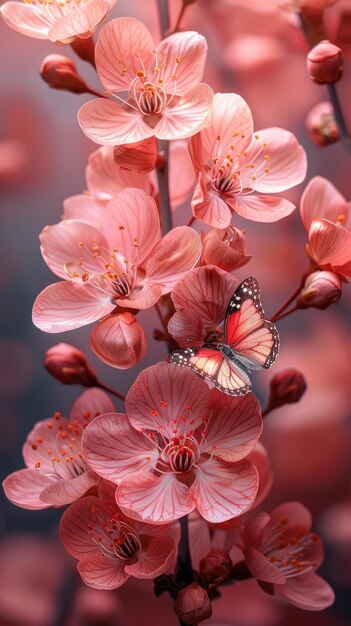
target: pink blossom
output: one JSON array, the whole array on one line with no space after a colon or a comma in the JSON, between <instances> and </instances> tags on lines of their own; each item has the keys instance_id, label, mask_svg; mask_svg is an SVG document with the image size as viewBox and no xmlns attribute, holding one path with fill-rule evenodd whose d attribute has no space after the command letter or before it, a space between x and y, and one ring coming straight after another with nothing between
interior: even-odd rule
<instances>
[{"instance_id":1,"label":"pink blossom","mask_svg":"<svg viewBox=\"0 0 351 626\"><path fill-rule=\"evenodd\" d=\"M185 226L173 229L161 239L159 215L155 201L139 189L124 189L105 206L95 205L95 211L90 211L84 219L66 219L55 225L44 228L40 236L42 254L47 264L54 273L65 280L48 286L37 298L33 308L33 322L42 330L53 333L80 327L98 320L115 310L117 306L144 310L154 305L163 294L170 292L178 280L184 276L198 261L201 251L200 237L193 229Z\"/></svg>"},{"instance_id":2,"label":"pink blossom","mask_svg":"<svg viewBox=\"0 0 351 626\"><path fill-rule=\"evenodd\" d=\"M176 547L174 540L168 533L169 526L160 527L135 521L126 517L116 504L114 496L114 486L103 480L99 485L99 497L88 496L72 504L63 514L60 524L60 537L67 551L78 560L77 568L86 585L100 589L114 589L119 587L131 576L143 579L151 579L165 572L169 567L174 557Z\"/></svg>"},{"instance_id":3,"label":"pink blossom","mask_svg":"<svg viewBox=\"0 0 351 626\"><path fill-rule=\"evenodd\" d=\"M305 189L301 199L300 210L301 218L308 237L307 252L314 263L321 269L330 270L344 277L351 277L351 215L350 204L335 187L331 182L324 178L317 176L310 181Z\"/></svg>"},{"instance_id":4,"label":"pink blossom","mask_svg":"<svg viewBox=\"0 0 351 626\"><path fill-rule=\"evenodd\" d=\"M201 265L214 265L226 271L230 272L248 263L252 256L245 253L245 233L238 229L230 226L224 229L219 229L213 228L206 234L202 234L202 247L203 249L201 261Z\"/></svg>"},{"instance_id":5,"label":"pink blossom","mask_svg":"<svg viewBox=\"0 0 351 626\"><path fill-rule=\"evenodd\" d=\"M334 600L334 595L330 585L314 572L321 564L323 560L323 548L320 538L311 531L312 520L310 512L301 504L297 502L289 502L276 507L270 514L260 513L253 519L247 522L243 528L238 546L243 552L247 566L251 574L260 582L264 589L282 596L292 604L306 610L321 610L331 605Z\"/></svg>"},{"instance_id":6,"label":"pink blossom","mask_svg":"<svg viewBox=\"0 0 351 626\"><path fill-rule=\"evenodd\" d=\"M101 476L117 484L116 499L119 506L128 516L158 524L173 521L196 509L206 520L217 523L239 515L251 506L257 494L258 476L255 466L246 458L259 438L262 426L260 407L252 393L240 398L226 396L215 390L210 391L207 385L192 372L167 363L160 363L143 371L137 378L126 398L127 416L120 414L102 415L86 430L83 440L84 453L88 463Z\"/></svg>"},{"instance_id":7,"label":"pink blossom","mask_svg":"<svg viewBox=\"0 0 351 626\"><path fill-rule=\"evenodd\" d=\"M70 503L84 495L97 482L98 478L94 471L90 469L82 455L81 446L82 433L87 424L99 414L114 410L113 404L107 395L99 389L94 388L85 391L76 401L73 405L69 420L56 411L52 418L37 422L33 429L29 434L23 448L23 455L26 467L11 474L4 480L3 487L7 498L16 505L26 509L43 509L52 506L60 506Z\"/></svg>"},{"instance_id":8,"label":"pink blossom","mask_svg":"<svg viewBox=\"0 0 351 626\"><path fill-rule=\"evenodd\" d=\"M201 83L206 59L207 45L204 37L195 32L180 32L172 34L156 46L149 31L143 23L131 17L123 17L112 20L101 30L96 48L96 64L99 77L108 94L113 96L120 102L115 102L104 98L92 100L82 106L78 114L78 121L84 133L92 140L102 145L114 145L132 143L154 136L166 140L186 138L198 131L203 125L212 102L213 92L209 86ZM128 91L128 99L124 100L117 94Z\"/></svg>"},{"instance_id":9,"label":"pink blossom","mask_svg":"<svg viewBox=\"0 0 351 626\"><path fill-rule=\"evenodd\" d=\"M39 0L32 0L28 2L22 2L10 0L0 7L1 14L6 24L11 28L21 34L38 39L48 39L53 42L63 44L72 42L77 37L85 38L90 36L104 19L117 0L70 0L43 2Z\"/></svg>"},{"instance_id":10,"label":"pink blossom","mask_svg":"<svg viewBox=\"0 0 351 626\"><path fill-rule=\"evenodd\" d=\"M281 128L268 128L254 133L251 111L245 101L236 94L225 94L217 93L214 97L212 110L208 118L207 126L191 139L191 154L198 181L192 201L193 214L198 219L216 228L226 228L231 222L232 213L235 212L247 219L262 222L274 222L290 214L296 206L283 198L265 194L282 192L302 182L306 174L306 154L293 134Z\"/></svg>"}]
</instances>

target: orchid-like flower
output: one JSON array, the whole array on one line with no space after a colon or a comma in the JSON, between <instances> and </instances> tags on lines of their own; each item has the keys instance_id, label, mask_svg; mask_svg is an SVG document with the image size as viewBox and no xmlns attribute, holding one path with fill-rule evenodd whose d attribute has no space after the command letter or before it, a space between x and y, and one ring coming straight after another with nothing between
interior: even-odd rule
<instances>
[{"instance_id":1,"label":"orchid-like flower","mask_svg":"<svg viewBox=\"0 0 351 626\"><path fill-rule=\"evenodd\" d=\"M98 482L99 478L88 466L82 454L81 445L82 434L87 424L99 414L114 410L113 404L107 395L99 389L94 388L86 391L77 399L72 408L69 420L57 412L51 418L38 422L28 436L23 448L23 457L27 467L11 474L3 481L3 488L8 499L19 507L27 509L40 509L68 504L81 497L93 486Z\"/></svg>"},{"instance_id":2,"label":"orchid-like flower","mask_svg":"<svg viewBox=\"0 0 351 626\"><path fill-rule=\"evenodd\" d=\"M209 86L201 83L206 59L207 45L204 37L195 32L181 32L170 35L156 47L149 31L143 23L134 18L124 17L112 20L101 30L96 48L96 66L99 77L108 94L116 98L117 102L102 98L93 100L83 105L78 114L78 121L84 133L92 140L102 145L112 145L134 143L153 136L167 140L189 137L199 130L203 125L212 103L213 93ZM126 99L121 98L121 92L128 92Z\"/></svg>"},{"instance_id":3,"label":"orchid-like flower","mask_svg":"<svg viewBox=\"0 0 351 626\"><path fill-rule=\"evenodd\" d=\"M129 517L158 524L172 522L196 509L206 520L216 523L225 521L241 514L253 504L258 490L258 473L255 466L246 458L254 447L261 433L262 421L260 407L252 393L240 398L226 396L216 390L210 391L207 385L192 372L167 363L160 363L141 372L126 397L126 415L113 413L102 416L86 430L83 444L85 459L100 476L117 484L116 502Z\"/></svg>"},{"instance_id":4,"label":"orchid-like flower","mask_svg":"<svg viewBox=\"0 0 351 626\"><path fill-rule=\"evenodd\" d=\"M48 39L53 42L63 44L70 43L77 37L86 38L90 36L104 19L117 0L27 0L21 1L11 0L0 6L0 12L6 24L11 28L21 34L38 39Z\"/></svg>"},{"instance_id":5,"label":"orchid-like flower","mask_svg":"<svg viewBox=\"0 0 351 626\"><path fill-rule=\"evenodd\" d=\"M302 182L306 174L306 154L292 133L280 128L270 128L254 132L251 111L245 101L237 94L224 94L218 93L214 96L212 109L205 128L191 138L191 154L198 181L194 194L192 204L193 213L196 218L216 228L225 228L229 226L233 211L246 219L262 222L274 222L290 214L296 208L291 202L283 198L266 194L282 192Z\"/></svg>"}]
</instances>

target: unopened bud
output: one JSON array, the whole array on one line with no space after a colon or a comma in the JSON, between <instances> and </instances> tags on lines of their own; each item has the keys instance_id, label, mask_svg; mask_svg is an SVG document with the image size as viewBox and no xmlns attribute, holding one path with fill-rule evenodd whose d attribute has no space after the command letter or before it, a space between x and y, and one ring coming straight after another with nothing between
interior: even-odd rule
<instances>
[{"instance_id":1,"label":"unopened bud","mask_svg":"<svg viewBox=\"0 0 351 626\"><path fill-rule=\"evenodd\" d=\"M52 88L60 90L64 90L79 94L87 92L88 88L85 82L80 76L74 63L71 59L57 54L50 54L43 61L40 70L41 78Z\"/></svg>"},{"instance_id":2,"label":"unopened bud","mask_svg":"<svg viewBox=\"0 0 351 626\"><path fill-rule=\"evenodd\" d=\"M114 146L113 157L115 162L121 169L143 173L147 173L155 169L158 159L157 140L154 136L149 138L132 144Z\"/></svg>"},{"instance_id":3,"label":"unopened bud","mask_svg":"<svg viewBox=\"0 0 351 626\"><path fill-rule=\"evenodd\" d=\"M45 355L44 366L49 373L63 384L79 384L87 387L98 386L98 381L97 376L89 366L85 354L70 344L60 343L49 348Z\"/></svg>"},{"instance_id":4,"label":"unopened bud","mask_svg":"<svg viewBox=\"0 0 351 626\"><path fill-rule=\"evenodd\" d=\"M180 591L175 602L175 610L180 619L186 624L195 625L211 617L212 613L212 608L210 599L206 590L199 585L198 583L194 582Z\"/></svg>"},{"instance_id":5,"label":"unopened bud","mask_svg":"<svg viewBox=\"0 0 351 626\"><path fill-rule=\"evenodd\" d=\"M245 234L240 230L232 226L222 229L213 228L207 234L202 236L202 251L201 265L215 265L224 270L229 272L242 266L250 260L251 256L245 253Z\"/></svg>"},{"instance_id":6,"label":"unopened bud","mask_svg":"<svg viewBox=\"0 0 351 626\"><path fill-rule=\"evenodd\" d=\"M215 550L211 550L205 558L201 559L199 566L199 573L202 579L211 584L218 584L227 579L231 571L233 564L229 554L222 550L219 549Z\"/></svg>"},{"instance_id":7,"label":"unopened bud","mask_svg":"<svg viewBox=\"0 0 351 626\"><path fill-rule=\"evenodd\" d=\"M322 147L335 143L340 139L340 132L334 116L334 111L330 101L324 101L314 106L311 110L306 119L306 126L312 140L317 146Z\"/></svg>"},{"instance_id":8,"label":"unopened bud","mask_svg":"<svg viewBox=\"0 0 351 626\"><path fill-rule=\"evenodd\" d=\"M278 373L274 376L270 382L270 394L267 408L265 414L276 408L286 405L286 404L297 403L301 398L305 392L307 387L305 379L301 372L295 369L291 368Z\"/></svg>"},{"instance_id":9,"label":"unopened bud","mask_svg":"<svg viewBox=\"0 0 351 626\"><path fill-rule=\"evenodd\" d=\"M132 313L127 312L119 314L110 315L96 324L90 336L90 346L99 359L111 366L120 369L127 369L131 367L141 360L145 356L147 349L147 339L143 328Z\"/></svg>"},{"instance_id":10,"label":"unopened bud","mask_svg":"<svg viewBox=\"0 0 351 626\"><path fill-rule=\"evenodd\" d=\"M307 69L311 80L320 84L328 84L337 82L341 78L343 70L343 55L342 51L339 47L327 40L323 40L312 49L307 56Z\"/></svg>"},{"instance_id":11,"label":"unopened bud","mask_svg":"<svg viewBox=\"0 0 351 626\"><path fill-rule=\"evenodd\" d=\"M316 271L308 276L304 286L297 301L298 308L303 309L312 307L324 310L333 304L339 302L342 292L342 285L338 276L332 272L326 271Z\"/></svg>"}]
</instances>

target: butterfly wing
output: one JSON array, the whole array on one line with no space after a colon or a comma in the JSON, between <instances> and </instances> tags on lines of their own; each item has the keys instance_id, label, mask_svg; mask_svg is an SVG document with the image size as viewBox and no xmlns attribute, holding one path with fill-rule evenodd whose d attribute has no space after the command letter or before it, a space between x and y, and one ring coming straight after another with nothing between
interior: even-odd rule
<instances>
[{"instance_id":1,"label":"butterfly wing","mask_svg":"<svg viewBox=\"0 0 351 626\"><path fill-rule=\"evenodd\" d=\"M251 384L247 375L237 363L227 358L219 348L211 348L204 347L200 348L189 348L173 351L167 359L171 362L191 369L202 378L211 380L217 389L229 395L238 396L244 395L251 390Z\"/></svg>"},{"instance_id":2,"label":"butterfly wing","mask_svg":"<svg viewBox=\"0 0 351 626\"><path fill-rule=\"evenodd\" d=\"M249 277L241 283L232 296L227 309L224 332L225 341L235 353L235 357L247 368L254 369L269 368L276 359L279 349L279 336L276 327L270 322L266 320L260 298L259 284L255 278Z\"/></svg>"}]
</instances>

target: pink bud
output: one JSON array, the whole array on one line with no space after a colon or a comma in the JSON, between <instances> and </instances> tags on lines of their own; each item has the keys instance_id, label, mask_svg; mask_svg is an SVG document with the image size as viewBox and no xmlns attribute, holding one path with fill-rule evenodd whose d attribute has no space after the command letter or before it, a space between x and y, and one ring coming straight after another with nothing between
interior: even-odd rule
<instances>
[{"instance_id":1,"label":"pink bud","mask_svg":"<svg viewBox=\"0 0 351 626\"><path fill-rule=\"evenodd\" d=\"M115 162L121 169L143 173L147 173L155 169L158 161L157 139L154 136L149 138L132 144L115 146L113 152L113 157Z\"/></svg>"},{"instance_id":2,"label":"pink bud","mask_svg":"<svg viewBox=\"0 0 351 626\"><path fill-rule=\"evenodd\" d=\"M305 379L301 372L293 368L278 373L270 380L270 394L268 404L267 412L284 405L298 402L305 392L307 387Z\"/></svg>"},{"instance_id":3,"label":"pink bud","mask_svg":"<svg viewBox=\"0 0 351 626\"><path fill-rule=\"evenodd\" d=\"M41 77L51 88L68 91L79 94L82 93L87 92L87 86L84 80L79 75L76 67L73 61L70 59L61 55L55 54L50 54L43 61L40 70Z\"/></svg>"},{"instance_id":4,"label":"pink bud","mask_svg":"<svg viewBox=\"0 0 351 626\"><path fill-rule=\"evenodd\" d=\"M53 346L47 350L44 361L44 365L47 371L55 378L64 384L79 384L87 387L98 386L98 381L97 376L90 368L85 354L70 344L62 343Z\"/></svg>"},{"instance_id":5,"label":"pink bud","mask_svg":"<svg viewBox=\"0 0 351 626\"><path fill-rule=\"evenodd\" d=\"M308 276L304 286L297 301L297 304L300 309L304 309L312 307L323 310L340 300L342 292L342 285L338 276L332 272L326 271L316 271Z\"/></svg>"},{"instance_id":6,"label":"pink bud","mask_svg":"<svg viewBox=\"0 0 351 626\"><path fill-rule=\"evenodd\" d=\"M180 591L175 602L175 610L180 619L187 624L193 624L195 625L211 617L212 613L212 606L207 591L198 584L199 583L194 582Z\"/></svg>"},{"instance_id":7,"label":"pink bud","mask_svg":"<svg viewBox=\"0 0 351 626\"><path fill-rule=\"evenodd\" d=\"M328 84L337 82L341 78L343 70L343 55L342 51L339 47L327 40L323 40L312 49L307 56L307 69L311 80L320 84Z\"/></svg>"},{"instance_id":8,"label":"pink bud","mask_svg":"<svg viewBox=\"0 0 351 626\"><path fill-rule=\"evenodd\" d=\"M90 346L99 359L111 366L120 369L129 369L145 356L147 349L147 341L145 333L142 327L131 312L126 312L121 314L109 315L95 326L90 336Z\"/></svg>"},{"instance_id":9,"label":"pink bud","mask_svg":"<svg viewBox=\"0 0 351 626\"><path fill-rule=\"evenodd\" d=\"M201 261L201 265L215 265L224 270L229 272L244 265L250 260L251 255L245 255L245 236L242 231L232 226L230 226L225 229L212 229L206 234L202 236L202 247L203 249Z\"/></svg>"},{"instance_id":10,"label":"pink bud","mask_svg":"<svg viewBox=\"0 0 351 626\"><path fill-rule=\"evenodd\" d=\"M314 106L311 110L306 119L306 126L309 132L309 134L313 142L318 146L323 147L337 142L340 138L340 134L338 126L335 120L333 107L329 101L324 101Z\"/></svg>"},{"instance_id":11,"label":"pink bud","mask_svg":"<svg viewBox=\"0 0 351 626\"><path fill-rule=\"evenodd\" d=\"M200 576L210 584L218 584L227 579L232 569L233 564L229 555L223 550L218 549L216 550L211 550L205 558L201 559L199 566L199 570Z\"/></svg>"}]
</instances>

